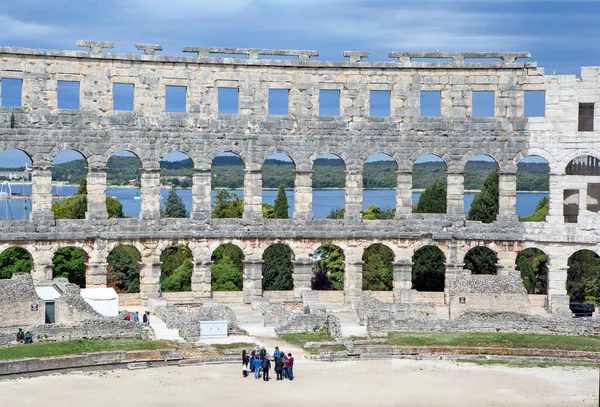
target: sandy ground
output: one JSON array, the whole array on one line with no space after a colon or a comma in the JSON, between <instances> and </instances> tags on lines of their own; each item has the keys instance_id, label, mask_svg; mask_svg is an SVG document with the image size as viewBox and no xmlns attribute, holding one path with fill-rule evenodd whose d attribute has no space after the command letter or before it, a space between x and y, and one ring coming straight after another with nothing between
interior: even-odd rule
<instances>
[{"instance_id":1,"label":"sandy ground","mask_svg":"<svg viewBox=\"0 0 600 407\"><path fill-rule=\"evenodd\" d=\"M315 362L299 359L295 368L296 378L293 382L272 380L268 382L242 377L240 365L169 367L130 371L126 370L77 373L4 381L0 382L0 406L18 405L29 406L129 406L240 406L247 405L276 406L466 406L598 406L598 370L587 368L512 368L501 366L479 366L449 361L420 361L408 360L340 362Z\"/></svg>"}]
</instances>

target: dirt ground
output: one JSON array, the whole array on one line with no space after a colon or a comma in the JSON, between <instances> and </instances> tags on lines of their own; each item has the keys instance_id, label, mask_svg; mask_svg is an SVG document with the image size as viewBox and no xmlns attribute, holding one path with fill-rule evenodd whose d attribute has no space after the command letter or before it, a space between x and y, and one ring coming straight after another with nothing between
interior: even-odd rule
<instances>
[{"instance_id":1,"label":"dirt ground","mask_svg":"<svg viewBox=\"0 0 600 407\"><path fill-rule=\"evenodd\" d=\"M296 406L502 406L598 406L598 370L589 368L511 368L503 366L479 366L449 361L419 361L409 360L338 362L334 363L310 361L298 358L295 368L296 379L292 382L272 380L268 382L242 377L240 365L169 367L130 371L126 370L87 372L5 381L0 382L0 406L14 405L55 407L70 406L146 406L239 406L250 405L291 407Z\"/></svg>"}]
</instances>

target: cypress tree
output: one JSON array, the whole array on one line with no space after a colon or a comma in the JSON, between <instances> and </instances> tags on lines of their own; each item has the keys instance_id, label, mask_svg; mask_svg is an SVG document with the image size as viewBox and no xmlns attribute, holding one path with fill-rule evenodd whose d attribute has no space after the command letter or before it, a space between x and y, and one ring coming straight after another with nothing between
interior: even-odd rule
<instances>
[{"instance_id":1,"label":"cypress tree","mask_svg":"<svg viewBox=\"0 0 600 407\"><path fill-rule=\"evenodd\" d=\"M184 218L188 217L188 213L186 209L182 199L177 195L174 185L169 192L168 198L165 203L165 209L162 213L164 217L171 218Z\"/></svg>"},{"instance_id":2,"label":"cypress tree","mask_svg":"<svg viewBox=\"0 0 600 407\"><path fill-rule=\"evenodd\" d=\"M286 194L285 193L285 189L283 184L279 184L277 197L274 203L274 218L279 219L288 219L288 209L289 207Z\"/></svg>"},{"instance_id":3,"label":"cypress tree","mask_svg":"<svg viewBox=\"0 0 600 407\"><path fill-rule=\"evenodd\" d=\"M494 222L499 211L499 203L498 172L494 170L487 175L480 193L476 195L471 205L468 215L468 220L480 221L484 223L489 223Z\"/></svg>"},{"instance_id":4,"label":"cypress tree","mask_svg":"<svg viewBox=\"0 0 600 407\"><path fill-rule=\"evenodd\" d=\"M447 199L446 187L442 182L438 181L429 186L420 196L415 213L446 213Z\"/></svg>"}]
</instances>

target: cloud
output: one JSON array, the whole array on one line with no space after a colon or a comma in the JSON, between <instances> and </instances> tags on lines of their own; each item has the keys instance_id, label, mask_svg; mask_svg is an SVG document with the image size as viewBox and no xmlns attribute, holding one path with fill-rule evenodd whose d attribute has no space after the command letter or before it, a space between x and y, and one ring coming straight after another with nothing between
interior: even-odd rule
<instances>
[{"instance_id":1,"label":"cloud","mask_svg":"<svg viewBox=\"0 0 600 407\"><path fill-rule=\"evenodd\" d=\"M22 21L8 16L4 14L0 14L0 37L0 41L19 39L39 38L38 37L56 33L60 30L51 26L35 23Z\"/></svg>"}]
</instances>

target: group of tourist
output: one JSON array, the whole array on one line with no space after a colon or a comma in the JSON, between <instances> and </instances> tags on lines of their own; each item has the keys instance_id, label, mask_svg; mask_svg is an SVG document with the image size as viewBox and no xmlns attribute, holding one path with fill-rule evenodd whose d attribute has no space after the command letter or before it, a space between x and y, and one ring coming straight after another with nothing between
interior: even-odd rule
<instances>
[{"instance_id":1,"label":"group of tourist","mask_svg":"<svg viewBox=\"0 0 600 407\"><path fill-rule=\"evenodd\" d=\"M22 344L29 344L33 343L33 336L29 330L28 329L25 333L21 328L19 328L17 334L17 343Z\"/></svg>"},{"instance_id":2,"label":"group of tourist","mask_svg":"<svg viewBox=\"0 0 600 407\"><path fill-rule=\"evenodd\" d=\"M259 379L262 373L263 381L268 381L271 367L271 362L264 346L258 351L254 350L248 355L247 351L243 349L242 356L242 365L246 368L242 371L245 378L248 374L247 368L249 368L255 379ZM276 346L273 355L274 370L276 374L276 381L287 379L291 381L294 377L293 373L294 359L291 353L286 354Z\"/></svg>"},{"instance_id":3,"label":"group of tourist","mask_svg":"<svg viewBox=\"0 0 600 407\"><path fill-rule=\"evenodd\" d=\"M126 321L132 321L133 319L133 322L138 323L140 322L139 316L139 312L136 311L132 318L131 313L127 313L127 314L124 319ZM150 313L149 311L145 311L143 315L142 322L145 324L150 325Z\"/></svg>"}]
</instances>

